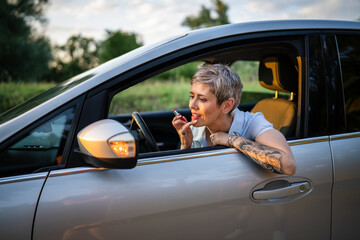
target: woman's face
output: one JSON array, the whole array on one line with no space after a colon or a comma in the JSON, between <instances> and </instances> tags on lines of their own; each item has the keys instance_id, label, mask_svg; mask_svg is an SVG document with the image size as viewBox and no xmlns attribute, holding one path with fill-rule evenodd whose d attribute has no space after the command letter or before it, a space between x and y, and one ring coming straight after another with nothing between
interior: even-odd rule
<instances>
[{"instance_id":1,"label":"woman's face","mask_svg":"<svg viewBox=\"0 0 360 240\"><path fill-rule=\"evenodd\" d=\"M193 83L191 88L190 95L189 107L192 113L192 121L197 120L197 123L193 126L197 127L206 126L210 126L216 124L216 121L223 115L220 107L217 103L217 99L214 93L212 93L208 84L200 83Z\"/></svg>"}]
</instances>

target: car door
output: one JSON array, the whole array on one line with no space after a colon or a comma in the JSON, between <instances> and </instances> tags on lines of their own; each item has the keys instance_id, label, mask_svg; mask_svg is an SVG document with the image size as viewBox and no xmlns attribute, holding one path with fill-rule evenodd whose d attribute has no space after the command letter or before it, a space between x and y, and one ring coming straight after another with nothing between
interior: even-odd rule
<instances>
[{"instance_id":1,"label":"car door","mask_svg":"<svg viewBox=\"0 0 360 240\"><path fill-rule=\"evenodd\" d=\"M34 227L34 239L47 239L50 234L55 239L115 239L119 238L136 239L150 238L155 239L217 239L221 238L230 239L287 238L302 239L306 237L315 237L329 239L329 232L331 173L330 156L327 142L319 142L313 146L316 151L307 151L313 143L294 145L292 149L298 162L298 173L293 177L274 174L261 169L243 155L232 149L225 149L177 155L170 157L147 158L140 161L135 169L127 170L79 169L52 171L43 190ZM304 185L304 198L292 201L283 201L277 196L254 199L252 195L257 191L264 191L265 183L272 183L281 187L289 187L287 183ZM317 231L304 231L304 229L312 229ZM302 197L302 192L295 197ZM311 168L312 164L318 168Z\"/></svg>"},{"instance_id":2,"label":"car door","mask_svg":"<svg viewBox=\"0 0 360 240\"><path fill-rule=\"evenodd\" d=\"M360 230L358 229L360 212L359 206L360 198L360 163L359 158L360 152L359 148L360 144L360 76L359 72L360 66L360 47L359 43L360 39L360 35L352 32L338 33L336 37L332 35L333 41L337 43L336 54L333 55L337 58L333 62L338 61L337 67L333 68L343 75L336 78L336 86L339 86L334 90L338 98L337 107L334 114L338 114L337 119L341 119L342 121L337 122L334 128L335 133L331 137L331 147L333 152L334 170L333 204L332 233L333 239L358 239L360 236Z\"/></svg>"},{"instance_id":3,"label":"car door","mask_svg":"<svg viewBox=\"0 0 360 240\"><path fill-rule=\"evenodd\" d=\"M35 219L33 239L46 239L50 236L56 239L198 239L330 239L331 223L332 160L329 144L329 138L326 133L327 125L327 113L319 114L323 109L326 99L323 74L318 72L323 69L321 59L322 53L318 46L318 38L310 39L303 36L298 39L307 47L305 51L300 53L303 66L300 70L301 86L299 112L298 138L289 142L297 163L297 173L293 176L287 176L270 172L259 167L250 159L234 149L221 147L189 150L185 151L167 151L141 155L136 168L128 170L104 169L76 167L67 169L51 171L42 192ZM88 94L100 97L95 101L85 100L84 109L99 110L96 103L106 103L110 101L105 94ZM151 63L157 72L156 63ZM277 37L277 33L272 33L271 37ZM113 85L109 87L109 92L113 91ZM261 43L262 38L254 40ZM226 46L233 45L227 41ZM282 36L289 34L282 32Z\"/></svg>"}]
</instances>

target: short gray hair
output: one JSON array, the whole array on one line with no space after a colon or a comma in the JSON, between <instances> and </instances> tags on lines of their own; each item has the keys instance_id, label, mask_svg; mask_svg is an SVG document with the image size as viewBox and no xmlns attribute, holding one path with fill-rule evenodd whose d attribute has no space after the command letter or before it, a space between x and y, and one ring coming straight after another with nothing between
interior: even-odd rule
<instances>
[{"instance_id":1,"label":"short gray hair","mask_svg":"<svg viewBox=\"0 0 360 240\"><path fill-rule=\"evenodd\" d=\"M234 98L234 105L231 112L240 104L242 94L242 90L243 86L241 82L240 78L237 73L232 70L229 66L221 64L204 64L200 65L197 71L191 80L191 84L197 83L201 83L208 84L211 90L215 95L217 99L217 103L220 105L225 101L230 98Z\"/></svg>"}]
</instances>

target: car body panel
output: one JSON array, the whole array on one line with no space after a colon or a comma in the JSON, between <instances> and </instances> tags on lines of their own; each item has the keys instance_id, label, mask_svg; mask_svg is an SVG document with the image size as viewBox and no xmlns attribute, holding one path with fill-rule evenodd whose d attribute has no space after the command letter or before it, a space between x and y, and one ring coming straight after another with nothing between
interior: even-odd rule
<instances>
[{"instance_id":1,"label":"car body panel","mask_svg":"<svg viewBox=\"0 0 360 240\"><path fill-rule=\"evenodd\" d=\"M31 239L32 233L32 229L37 203L44 183L46 179L47 173L39 173L35 174L31 174L13 177L9 177L0 179L0 235L1 239Z\"/></svg>"},{"instance_id":2,"label":"car body panel","mask_svg":"<svg viewBox=\"0 0 360 240\"><path fill-rule=\"evenodd\" d=\"M360 153L360 133L356 133L352 134L341 134L332 136L331 147L333 152L334 170L333 204L332 219L332 239L359 239L360 235L360 230L358 227L358 220L360 216L360 209L359 205L360 199L360 163L359 159Z\"/></svg>"},{"instance_id":3,"label":"car body panel","mask_svg":"<svg viewBox=\"0 0 360 240\"><path fill-rule=\"evenodd\" d=\"M298 173L294 177L274 174L259 168L249 159L242 154L232 149L216 150L202 153L140 160L137 167L131 170L115 170L75 169L70 171L56 170L51 173L42 194L34 227L34 239L47 239L50 233L54 239L88 239L92 237L111 239L122 237L128 239L152 238L157 239L235 239L239 238L256 239L270 238L276 236L283 236L298 239L315 236L320 239L330 239L330 221L332 173L332 165L328 141L322 140L311 145L302 143L291 146L298 163ZM295 183L301 179L310 181L313 186L310 193L290 202L263 204L254 203L250 197L256 185L265 181L276 181L280 179Z\"/></svg>"}]
</instances>

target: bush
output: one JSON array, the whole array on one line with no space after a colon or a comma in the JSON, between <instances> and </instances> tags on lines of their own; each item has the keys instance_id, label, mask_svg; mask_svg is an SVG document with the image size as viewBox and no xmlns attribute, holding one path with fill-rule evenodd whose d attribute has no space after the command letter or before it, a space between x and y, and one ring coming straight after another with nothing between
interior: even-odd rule
<instances>
[{"instance_id":1,"label":"bush","mask_svg":"<svg viewBox=\"0 0 360 240\"><path fill-rule=\"evenodd\" d=\"M182 80L186 80L191 79L194 74L197 70L198 66L202 63L200 62L193 62L186 64L162 73L156 76L155 79L177 81Z\"/></svg>"}]
</instances>

